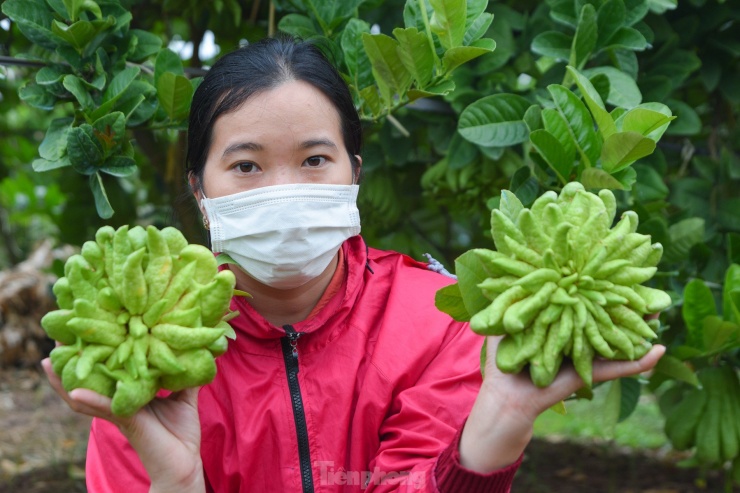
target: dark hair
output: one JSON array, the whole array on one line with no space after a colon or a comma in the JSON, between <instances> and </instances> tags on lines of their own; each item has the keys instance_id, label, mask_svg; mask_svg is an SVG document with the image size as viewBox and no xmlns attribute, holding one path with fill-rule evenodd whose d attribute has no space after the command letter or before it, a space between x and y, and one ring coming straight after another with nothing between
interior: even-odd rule
<instances>
[{"instance_id":1,"label":"dark hair","mask_svg":"<svg viewBox=\"0 0 740 493\"><path fill-rule=\"evenodd\" d=\"M360 165L355 156L360 154L362 139L361 123L348 87L335 68L316 46L287 37L266 38L256 43L244 46L220 58L207 73L194 94L190 111L188 133L187 163L186 172L194 174L200 182L212 139L213 125L219 116L237 109L252 95L276 87L285 82L293 80L306 82L318 89L331 101L339 114L344 143L354 170Z\"/></svg>"}]
</instances>

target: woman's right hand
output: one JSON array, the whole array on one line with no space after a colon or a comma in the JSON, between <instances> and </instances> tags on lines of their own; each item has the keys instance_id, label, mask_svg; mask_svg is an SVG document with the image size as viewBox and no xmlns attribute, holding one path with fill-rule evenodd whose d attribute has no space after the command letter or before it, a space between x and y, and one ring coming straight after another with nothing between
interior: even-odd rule
<instances>
[{"instance_id":1,"label":"woman's right hand","mask_svg":"<svg viewBox=\"0 0 740 493\"><path fill-rule=\"evenodd\" d=\"M94 417L105 419L115 424L137 452L151 480L150 493L176 492L181 493L191 492L204 493L205 485L200 450L201 432L198 411L198 388L190 388L173 394L165 398L157 398L137 412L134 416L127 418L116 416L111 412L111 399L88 389L75 389L68 393L63 387L60 378L52 370L50 358L42 360L42 365L54 390L61 396L74 411Z\"/></svg>"}]
</instances>

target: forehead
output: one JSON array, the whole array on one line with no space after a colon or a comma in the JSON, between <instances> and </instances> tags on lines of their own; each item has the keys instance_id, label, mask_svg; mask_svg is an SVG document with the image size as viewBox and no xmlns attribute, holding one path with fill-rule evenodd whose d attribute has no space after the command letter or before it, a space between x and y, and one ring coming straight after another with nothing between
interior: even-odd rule
<instances>
[{"instance_id":1,"label":"forehead","mask_svg":"<svg viewBox=\"0 0 740 493\"><path fill-rule=\"evenodd\" d=\"M253 138L281 135L287 139L286 133L295 135L323 134L341 138L341 118L333 102L317 88L306 82L291 80L270 89L262 91L251 96L235 110L220 116L216 121L213 128L213 144L225 143L234 138L242 138L246 136Z\"/></svg>"}]
</instances>

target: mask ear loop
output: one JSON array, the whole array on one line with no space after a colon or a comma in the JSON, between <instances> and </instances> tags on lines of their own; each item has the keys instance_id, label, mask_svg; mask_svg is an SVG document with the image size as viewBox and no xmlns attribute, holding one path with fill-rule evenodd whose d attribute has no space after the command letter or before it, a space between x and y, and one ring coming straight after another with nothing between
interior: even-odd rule
<instances>
[{"instance_id":1,"label":"mask ear loop","mask_svg":"<svg viewBox=\"0 0 740 493\"><path fill-rule=\"evenodd\" d=\"M210 226L209 221L207 215L203 209L201 209L203 226L205 230L210 231ZM202 207L203 200L207 198L205 194L205 192L201 185L200 190L200 191L202 195L201 201L201 205Z\"/></svg>"}]
</instances>

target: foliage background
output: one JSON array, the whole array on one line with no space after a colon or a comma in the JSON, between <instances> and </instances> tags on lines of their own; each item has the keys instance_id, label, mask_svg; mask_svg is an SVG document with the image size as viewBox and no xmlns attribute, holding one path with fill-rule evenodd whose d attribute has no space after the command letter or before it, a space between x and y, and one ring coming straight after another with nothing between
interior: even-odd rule
<instances>
[{"instance_id":1,"label":"foliage background","mask_svg":"<svg viewBox=\"0 0 740 493\"><path fill-rule=\"evenodd\" d=\"M530 135L543 121L488 106L485 123L498 125L497 141L466 135L465 109L495 94L508 103L524 100L542 110L553 107L548 85L560 83L579 94L565 68L568 63L589 77L614 117L644 102L661 103L676 115L653 151L593 184L617 189L619 210L633 209L640 215L640 232L649 233L666 248L656 285L670 292L676 304L662 316L662 339L674 357L649 385L658 394L679 381L695 382L694 371L720 363L738 368L739 319L727 308L740 279L726 277L730 265L740 262L740 131L737 122L740 106L740 5L717 0L553 0L541 1L375 0L336 2L313 0L216 0L212 2L157 0L4 0L0 22L0 267L9 267L24 259L39 239L54 236L60 243L81 244L102 224L174 224L193 241L206 242L184 175L184 122L193 86L218 55L281 30L316 42L348 78L365 122L364 177L360 200L364 236L371 246L401 251L421 260L426 252L448 264L472 247L492 248L488 220L502 188L512 190L526 206L544 191L560 189L556 170ZM113 133L96 169L54 165L54 158L74 157L65 139L48 140L45 154L42 143L60 119L72 117L72 127L93 124L94 109L106 103L114 74L136 72L134 85L144 98L126 117L124 132ZM403 61L387 48L403 40L413 47L432 39L434 54ZM615 419L626 416L637 401L637 396L619 398ZM52 41L45 44L32 35L52 19L58 20L57 32L47 25ZM576 159L566 178L584 180L584 164ZM124 108L129 95L125 86L111 108ZM75 21L86 21L85 31L69 33ZM705 323L721 340L704 337ZM111 25L91 5L115 17ZM95 56L100 45L106 53L97 66ZM461 4L467 4L467 16L458 17ZM95 77L107 75L96 89ZM86 81L64 80L64 74Z\"/></svg>"}]
</instances>

